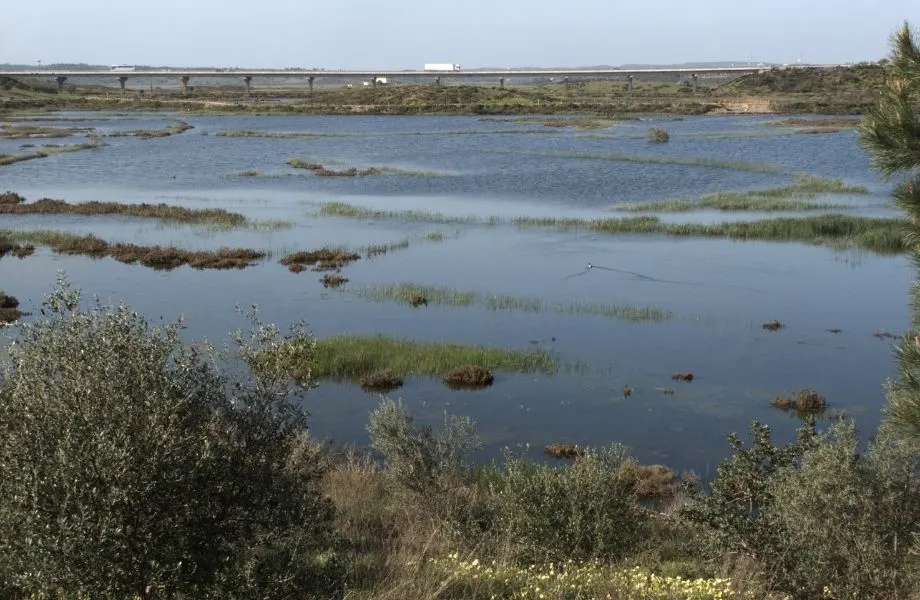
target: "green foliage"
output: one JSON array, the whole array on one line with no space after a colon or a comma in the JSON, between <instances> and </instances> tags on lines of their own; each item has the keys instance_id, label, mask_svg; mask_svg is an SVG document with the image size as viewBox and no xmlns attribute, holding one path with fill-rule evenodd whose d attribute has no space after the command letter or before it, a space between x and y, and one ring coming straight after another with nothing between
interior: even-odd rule
<instances>
[{"instance_id":1,"label":"green foliage","mask_svg":"<svg viewBox=\"0 0 920 600\"><path fill-rule=\"evenodd\" d=\"M370 415L368 427L372 447L384 456L391 476L401 489L423 496L431 494L446 480L461 477L468 469L467 456L480 446L474 423L467 417L445 417L444 431L436 435L430 426L416 425L401 404L385 398Z\"/></svg>"},{"instance_id":2,"label":"green foliage","mask_svg":"<svg viewBox=\"0 0 920 600\"><path fill-rule=\"evenodd\" d=\"M95 598L165 595L208 598L303 597L306 591L328 594L337 582L335 562L328 553L333 509L317 490L322 470L315 449L305 437L305 415L289 402L290 390L279 378L224 375L219 356L207 346L187 347L179 339L181 323L155 328L125 305L79 308L80 296L61 276L57 290L46 298L41 320L23 326L2 367L0 399L0 588L45 597L59 590ZM244 362L274 335L265 329L237 349Z\"/></svg>"},{"instance_id":3,"label":"green foliage","mask_svg":"<svg viewBox=\"0 0 920 600\"><path fill-rule=\"evenodd\" d=\"M912 537L920 523L920 484L915 475L920 467L920 449L914 444L882 438L871 443L864 455L860 454L853 422L845 422L838 425L815 447L806 452L799 468L784 467L768 485L774 501L764 512L766 520L783 533L781 547L785 555L794 557L790 570L781 580L787 582L784 591L805 598L819 597L826 585L833 599L842 600L884 599L916 597L918 578Z\"/></svg>"},{"instance_id":4,"label":"green foliage","mask_svg":"<svg viewBox=\"0 0 920 600\"><path fill-rule=\"evenodd\" d=\"M560 561L570 559L578 560L595 558L616 559L624 557L638 545L645 530L645 514L638 505L634 490L635 479L623 474L620 468L629 457L623 446L615 445L608 448L587 451L571 466L558 467L538 463L506 451L504 464L499 473L501 479L493 484L494 501L499 525L521 558L528 560Z\"/></svg>"},{"instance_id":5,"label":"green foliage","mask_svg":"<svg viewBox=\"0 0 920 600\"><path fill-rule=\"evenodd\" d=\"M907 23L893 36L891 56L885 67L886 82L880 100L867 114L859 129L862 142L870 154L873 166L887 176L902 172L906 177L893 194L894 202L907 218L908 228L904 235L905 245L912 255L916 265L920 266L920 114L917 107L920 102L920 49ZM903 434L920 439L920 350L916 331L908 331L898 351L899 377L889 386L889 401L885 412L889 422ZM915 289L914 300L914 327L920 326L920 309Z\"/></svg>"},{"instance_id":6,"label":"green foliage","mask_svg":"<svg viewBox=\"0 0 920 600\"><path fill-rule=\"evenodd\" d=\"M733 454L720 464L709 493L690 493L687 503L681 509L682 516L691 522L708 528L708 547L715 560L723 560L727 557L747 557L760 564L783 570L785 562L794 558L782 556L777 550L784 532L777 530L764 514L764 507L770 507L774 502L770 481L780 470L795 465L807 449L814 447L816 436L813 420L809 420L799 431L795 442L782 446L774 446L769 427L755 421L751 426L752 445L745 448L737 434L730 434L728 438Z\"/></svg>"}]
</instances>

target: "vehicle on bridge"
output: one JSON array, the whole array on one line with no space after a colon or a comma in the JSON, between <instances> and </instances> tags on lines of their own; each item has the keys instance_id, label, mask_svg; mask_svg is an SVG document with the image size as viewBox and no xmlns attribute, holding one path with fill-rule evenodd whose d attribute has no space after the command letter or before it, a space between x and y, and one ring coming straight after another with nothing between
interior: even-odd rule
<instances>
[{"instance_id":1,"label":"vehicle on bridge","mask_svg":"<svg viewBox=\"0 0 920 600\"><path fill-rule=\"evenodd\" d=\"M136 70L136 66L132 65L111 65L110 70L114 72L132 72Z\"/></svg>"},{"instance_id":2,"label":"vehicle on bridge","mask_svg":"<svg viewBox=\"0 0 920 600\"><path fill-rule=\"evenodd\" d=\"M461 69L460 64L446 63L432 63L424 65L424 71L460 71Z\"/></svg>"}]
</instances>

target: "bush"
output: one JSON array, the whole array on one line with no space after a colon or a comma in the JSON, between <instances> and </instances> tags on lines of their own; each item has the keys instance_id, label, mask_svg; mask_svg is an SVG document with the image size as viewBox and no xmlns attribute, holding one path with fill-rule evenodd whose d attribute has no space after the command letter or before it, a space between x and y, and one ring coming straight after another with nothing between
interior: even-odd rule
<instances>
[{"instance_id":1,"label":"bush","mask_svg":"<svg viewBox=\"0 0 920 600\"><path fill-rule=\"evenodd\" d=\"M455 368L445 374L443 378L446 384L451 387L458 388L482 388L491 386L494 381L494 376L492 372L482 366L476 365L464 365Z\"/></svg>"},{"instance_id":2,"label":"bush","mask_svg":"<svg viewBox=\"0 0 920 600\"><path fill-rule=\"evenodd\" d=\"M320 464L304 451L305 415L288 402L288 388L269 375L235 379L223 374L210 347L187 348L179 340L180 323L154 328L126 306L96 306L89 310L78 310L80 296L61 278L57 290L46 299L43 320L23 326L0 377L0 532L0 582L8 591L47 598L60 591L92 598L169 596L245 598L257 597L290 598L312 593L328 595L339 581L329 554L332 508L319 494ZM253 338L256 345L269 340L274 330L262 327ZM257 348L242 343L238 350L244 360Z\"/></svg>"},{"instance_id":3,"label":"bush","mask_svg":"<svg viewBox=\"0 0 920 600\"><path fill-rule=\"evenodd\" d=\"M850 420L833 427L817 447L805 453L800 468L785 467L769 485L774 503L765 510L766 519L784 533L781 550L795 559L788 573L780 579L781 591L805 598L819 597L826 586L832 597L838 600L913 598L919 590L913 536L920 525L920 481L916 478L920 465L920 447L910 443L881 438L869 444L865 454L860 455L854 425Z\"/></svg>"},{"instance_id":4,"label":"bush","mask_svg":"<svg viewBox=\"0 0 920 600\"><path fill-rule=\"evenodd\" d=\"M609 448L585 451L572 466L556 467L534 462L524 457L507 452L499 483L493 484L497 516L500 526L522 559L540 561L578 560L594 558L620 559L636 547L643 534L645 521L644 511L638 506L634 489L635 479L623 474L621 468L629 456L622 446L615 445Z\"/></svg>"},{"instance_id":5,"label":"bush","mask_svg":"<svg viewBox=\"0 0 920 600\"><path fill-rule=\"evenodd\" d=\"M819 598L825 593L838 600L909 598L918 592L914 535L920 525L920 446L883 436L869 444L866 454L859 454L853 422L838 423L825 436L815 434L812 420L801 429L797 441L777 448L770 441L768 428L753 424L754 444L745 450L733 437L733 456L721 464L710 495L693 498L683 509L683 516L708 528L708 539L715 558L740 557L751 560L769 589L796 599Z\"/></svg>"}]
</instances>

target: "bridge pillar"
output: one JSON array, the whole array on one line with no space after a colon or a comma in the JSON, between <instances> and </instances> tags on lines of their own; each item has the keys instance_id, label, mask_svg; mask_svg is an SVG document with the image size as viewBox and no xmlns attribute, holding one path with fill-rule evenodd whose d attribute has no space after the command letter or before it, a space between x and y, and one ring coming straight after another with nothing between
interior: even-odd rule
<instances>
[{"instance_id":1,"label":"bridge pillar","mask_svg":"<svg viewBox=\"0 0 920 600\"><path fill-rule=\"evenodd\" d=\"M67 81L67 77L61 76L57 76L56 79L58 86L58 91L59 93L63 92L65 82Z\"/></svg>"},{"instance_id":2,"label":"bridge pillar","mask_svg":"<svg viewBox=\"0 0 920 600\"><path fill-rule=\"evenodd\" d=\"M244 76L243 79L246 89L246 95L250 96L252 76Z\"/></svg>"},{"instance_id":3,"label":"bridge pillar","mask_svg":"<svg viewBox=\"0 0 920 600\"><path fill-rule=\"evenodd\" d=\"M190 78L189 76L181 76L180 79L183 94L187 94L188 92L188 85Z\"/></svg>"},{"instance_id":4,"label":"bridge pillar","mask_svg":"<svg viewBox=\"0 0 920 600\"><path fill-rule=\"evenodd\" d=\"M371 81L372 83L372 87L376 88L377 86L377 77L376 75L372 75Z\"/></svg>"},{"instance_id":5,"label":"bridge pillar","mask_svg":"<svg viewBox=\"0 0 920 600\"><path fill-rule=\"evenodd\" d=\"M506 78L503 77L499 78L499 87L500 89L504 89L505 85L505 79Z\"/></svg>"},{"instance_id":6,"label":"bridge pillar","mask_svg":"<svg viewBox=\"0 0 920 600\"><path fill-rule=\"evenodd\" d=\"M632 96L633 90L633 86L634 76L632 75L628 75L627 80L627 86L628 94Z\"/></svg>"},{"instance_id":7,"label":"bridge pillar","mask_svg":"<svg viewBox=\"0 0 920 600\"><path fill-rule=\"evenodd\" d=\"M314 88L314 84L315 78L314 76L309 76L307 79L310 93L312 93Z\"/></svg>"},{"instance_id":8,"label":"bridge pillar","mask_svg":"<svg viewBox=\"0 0 920 600\"><path fill-rule=\"evenodd\" d=\"M692 79L693 93L697 93L698 81L698 76L695 72L691 75Z\"/></svg>"},{"instance_id":9,"label":"bridge pillar","mask_svg":"<svg viewBox=\"0 0 920 600\"><path fill-rule=\"evenodd\" d=\"M126 90L126 83L129 78L126 76L119 76L118 79L119 81L122 94L125 94Z\"/></svg>"}]
</instances>

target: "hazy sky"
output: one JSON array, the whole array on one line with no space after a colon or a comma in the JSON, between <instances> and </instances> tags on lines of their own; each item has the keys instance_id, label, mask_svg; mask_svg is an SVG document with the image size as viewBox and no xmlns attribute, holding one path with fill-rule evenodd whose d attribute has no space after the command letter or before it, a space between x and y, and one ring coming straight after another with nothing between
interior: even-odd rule
<instances>
[{"instance_id":1,"label":"hazy sky","mask_svg":"<svg viewBox=\"0 0 920 600\"><path fill-rule=\"evenodd\" d=\"M887 54L888 37L905 19L920 28L920 0L281 0L0 0L0 63L45 64L56 62L198 66L417 69L427 62L453 62L465 67L574 66L635 63L672 63L725 60L741 61L833 63L880 59Z\"/></svg>"}]
</instances>

